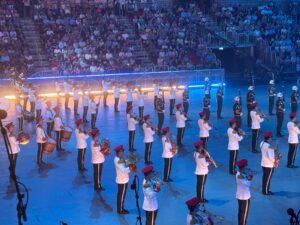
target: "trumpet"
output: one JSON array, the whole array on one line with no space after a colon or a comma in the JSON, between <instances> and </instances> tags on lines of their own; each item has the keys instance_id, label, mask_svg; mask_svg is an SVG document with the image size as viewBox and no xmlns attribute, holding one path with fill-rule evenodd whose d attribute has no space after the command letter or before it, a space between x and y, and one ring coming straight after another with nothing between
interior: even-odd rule
<instances>
[{"instance_id":1,"label":"trumpet","mask_svg":"<svg viewBox=\"0 0 300 225\"><path fill-rule=\"evenodd\" d=\"M149 126L153 131L157 132L159 129L157 127L150 123L147 123L145 122L148 128Z\"/></svg>"},{"instance_id":2,"label":"trumpet","mask_svg":"<svg viewBox=\"0 0 300 225\"><path fill-rule=\"evenodd\" d=\"M238 178L241 179L248 179L246 180L251 181L253 178L253 172L252 170L248 168L247 170L242 172L242 173L239 174Z\"/></svg>"},{"instance_id":3,"label":"trumpet","mask_svg":"<svg viewBox=\"0 0 300 225\"><path fill-rule=\"evenodd\" d=\"M263 113L258 111L256 111L256 115L258 115L263 119L267 120L267 116Z\"/></svg>"},{"instance_id":4,"label":"trumpet","mask_svg":"<svg viewBox=\"0 0 300 225\"><path fill-rule=\"evenodd\" d=\"M163 182L156 174L152 173L146 178L146 183L142 186L145 188L150 187L152 186L155 192L159 192L160 191L160 187L164 184Z\"/></svg>"},{"instance_id":5,"label":"trumpet","mask_svg":"<svg viewBox=\"0 0 300 225\"><path fill-rule=\"evenodd\" d=\"M171 135L171 137L170 141L172 146L171 151L173 155L177 154L178 150L177 144L176 143L176 139L174 135Z\"/></svg>"},{"instance_id":6,"label":"trumpet","mask_svg":"<svg viewBox=\"0 0 300 225\"><path fill-rule=\"evenodd\" d=\"M233 134L238 134L240 136L245 136L246 134L243 130L239 128L235 128L233 131Z\"/></svg>"},{"instance_id":7,"label":"trumpet","mask_svg":"<svg viewBox=\"0 0 300 225\"><path fill-rule=\"evenodd\" d=\"M203 151L205 156L210 163L216 168L218 168L218 166L212 157L206 149L202 148L201 151ZM199 158L201 157L200 155Z\"/></svg>"}]
</instances>

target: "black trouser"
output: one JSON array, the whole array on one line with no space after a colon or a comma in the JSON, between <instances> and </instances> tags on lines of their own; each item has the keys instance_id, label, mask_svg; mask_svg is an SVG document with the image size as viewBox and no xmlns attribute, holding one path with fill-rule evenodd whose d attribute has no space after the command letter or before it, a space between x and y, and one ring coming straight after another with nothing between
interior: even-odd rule
<instances>
[{"instance_id":1,"label":"black trouser","mask_svg":"<svg viewBox=\"0 0 300 225\"><path fill-rule=\"evenodd\" d=\"M161 131L164 121L164 113L162 112L163 113L158 113L158 126L157 127L159 131Z\"/></svg>"},{"instance_id":2,"label":"black trouser","mask_svg":"<svg viewBox=\"0 0 300 225\"><path fill-rule=\"evenodd\" d=\"M103 101L103 106L106 107L107 106L107 102L108 92L104 92Z\"/></svg>"},{"instance_id":3,"label":"black trouser","mask_svg":"<svg viewBox=\"0 0 300 225\"><path fill-rule=\"evenodd\" d=\"M209 120L210 116L210 109L207 107L206 106L203 110L206 116L206 119Z\"/></svg>"},{"instance_id":4,"label":"black trouser","mask_svg":"<svg viewBox=\"0 0 300 225\"><path fill-rule=\"evenodd\" d=\"M124 183L126 184L118 184L117 200L117 211L120 212L124 210L124 202L126 194L127 188L128 183Z\"/></svg>"},{"instance_id":5,"label":"black trouser","mask_svg":"<svg viewBox=\"0 0 300 225\"><path fill-rule=\"evenodd\" d=\"M127 109L128 107L132 106L132 101L127 101L126 104Z\"/></svg>"},{"instance_id":6,"label":"black trouser","mask_svg":"<svg viewBox=\"0 0 300 225\"><path fill-rule=\"evenodd\" d=\"M19 126L19 130L22 131L23 129L23 124L24 118L23 117L19 117L18 120Z\"/></svg>"},{"instance_id":7,"label":"black trouser","mask_svg":"<svg viewBox=\"0 0 300 225\"><path fill-rule=\"evenodd\" d=\"M237 128L241 128L242 122L241 116L237 115L234 116L234 117L236 121L236 124Z\"/></svg>"},{"instance_id":8,"label":"black trouser","mask_svg":"<svg viewBox=\"0 0 300 225\"><path fill-rule=\"evenodd\" d=\"M223 98L217 98L217 118L221 118L221 115L223 103Z\"/></svg>"},{"instance_id":9,"label":"black trouser","mask_svg":"<svg viewBox=\"0 0 300 225\"><path fill-rule=\"evenodd\" d=\"M145 150L144 159L145 163L149 163L151 161L150 158L151 156L152 142L147 142L149 143L145 143Z\"/></svg>"},{"instance_id":10,"label":"black trouser","mask_svg":"<svg viewBox=\"0 0 300 225\"><path fill-rule=\"evenodd\" d=\"M62 136L62 132L64 131L60 130L62 131L56 131L56 149L57 151L62 150L61 144Z\"/></svg>"},{"instance_id":11,"label":"black trouser","mask_svg":"<svg viewBox=\"0 0 300 225\"><path fill-rule=\"evenodd\" d=\"M23 110L25 111L27 107L28 97L26 97L25 99L24 97L23 104Z\"/></svg>"},{"instance_id":12,"label":"black trouser","mask_svg":"<svg viewBox=\"0 0 300 225\"><path fill-rule=\"evenodd\" d=\"M297 102L293 103L291 103L291 112L295 112L296 114L297 110Z\"/></svg>"},{"instance_id":13,"label":"black trouser","mask_svg":"<svg viewBox=\"0 0 300 225\"><path fill-rule=\"evenodd\" d=\"M269 192L271 180L273 174L274 168L264 167L262 167L263 171L262 184L262 193L264 194L268 194Z\"/></svg>"},{"instance_id":14,"label":"black trouser","mask_svg":"<svg viewBox=\"0 0 300 225\"><path fill-rule=\"evenodd\" d=\"M78 170L82 170L86 167L84 167L84 163L85 153L86 149L85 148L83 149L78 149L77 162L78 166Z\"/></svg>"},{"instance_id":15,"label":"black trouser","mask_svg":"<svg viewBox=\"0 0 300 225\"><path fill-rule=\"evenodd\" d=\"M170 115L173 115L173 112L175 104L175 99L170 99Z\"/></svg>"},{"instance_id":16,"label":"black trouser","mask_svg":"<svg viewBox=\"0 0 300 225\"><path fill-rule=\"evenodd\" d=\"M257 150L257 142L259 135L260 129L252 129L252 152L256 152Z\"/></svg>"},{"instance_id":17,"label":"black trouser","mask_svg":"<svg viewBox=\"0 0 300 225\"><path fill-rule=\"evenodd\" d=\"M69 96L69 94L65 94L65 109L69 108L68 107L70 94Z\"/></svg>"},{"instance_id":18,"label":"black trouser","mask_svg":"<svg viewBox=\"0 0 300 225\"><path fill-rule=\"evenodd\" d=\"M251 117L250 113L252 109L252 108L251 104L247 104L247 127L251 127L252 120Z\"/></svg>"},{"instance_id":19,"label":"black trouser","mask_svg":"<svg viewBox=\"0 0 300 225\"><path fill-rule=\"evenodd\" d=\"M146 211L145 209L146 219L146 225L155 225L155 222L157 215L158 210L152 211Z\"/></svg>"},{"instance_id":20,"label":"black trouser","mask_svg":"<svg viewBox=\"0 0 300 225\"><path fill-rule=\"evenodd\" d=\"M170 175L172 167L172 162L173 158L164 158L164 178L162 179L167 180L170 178Z\"/></svg>"},{"instance_id":21,"label":"black trouser","mask_svg":"<svg viewBox=\"0 0 300 225\"><path fill-rule=\"evenodd\" d=\"M96 113L92 113L94 114L91 114L91 129L95 129L96 127L95 128L96 118L97 114Z\"/></svg>"},{"instance_id":22,"label":"black trouser","mask_svg":"<svg viewBox=\"0 0 300 225\"><path fill-rule=\"evenodd\" d=\"M208 141L208 137L200 137L200 141L201 139L203 141L203 145L202 145L204 149L206 149Z\"/></svg>"},{"instance_id":23,"label":"black trouser","mask_svg":"<svg viewBox=\"0 0 300 225\"><path fill-rule=\"evenodd\" d=\"M40 164L42 161L42 156L44 147L44 143L38 143L37 159L37 164Z\"/></svg>"},{"instance_id":24,"label":"black trouser","mask_svg":"<svg viewBox=\"0 0 300 225\"><path fill-rule=\"evenodd\" d=\"M297 149L297 145L299 144L294 143L296 144L293 144L289 143L289 147L288 156L287 164L288 168L290 166L294 166Z\"/></svg>"},{"instance_id":25,"label":"black trouser","mask_svg":"<svg viewBox=\"0 0 300 225\"><path fill-rule=\"evenodd\" d=\"M246 225L247 221L248 213L249 211L250 199L246 200L239 200L238 198L238 225Z\"/></svg>"},{"instance_id":26,"label":"black trouser","mask_svg":"<svg viewBox=\"0 0 300 225\"><path fill-rule=\"evenodd\" d=\"M17 161L18 153L14 153L16 154L10 154L10 156L12 159L12 165L10 161L10 164L9 169L10 173L10 177L13 177L14 171L15 173L16 165Z\"/></svg>"},{"instance_id":27,"label":"black trouser","mask_svg":"<svg viewBox=\"0 0 300 225\"><path fill-rule=\"evenodd\" d=\"M51 133L53 129L54 123L55 122L47 122L47 135L50 136L51 136Z\"/></svg>"},{"instance_id":28,"label":"black trouser","mask_svg":"<svg viewBox=\"0 0 300 225\"><path fill-rule=\"evenodd\" d=\"M229 173L231 174L235 174L235 164L237 160L238 154L238 150L229 150Z\"/></svg>"},{"instance_id":29,"label":"black trouser","mask_svg":"<svg viewBox=\"0 0 300 225\"><path fill-rule=\"evenodd\" d=\"M274 96L269 96L269 114L272 114L274 106L275 99Z\"/></svg>"},{"instance_id":30,"label":"black trouser","mask_svg":"<svg viewBox=\"0 0 300 225\"><path fill-rule=\"evenodd\" d=\"M157 109L156 106L157 101L158 97L159 96L154 96L154 109L156 110Z\"/></svg>"},{"instance_id":31,"label":"black trouser","mask_svg":"<svg viewBox=\"0 0 300 225\"><path fill-rule=\"evenodd\" d=\"M34 113L35 109L35 102L30 101L30 112Z\"/></svg>"},{"instance_id":32,"label":"black trouser","mask_svg":"<svg viewBox=\"0 0 300 225\"><path fill-rule=\"evenodd\" d=\"M197 188L196 186L197 190L196 188L197 197L201 199L204 199L204 189L206 181L207 175L197 175Z\"/></svg>"},{"instance_id":33,"label":"black trouser","mask_svg":"<svg viewBox=\"0 0 300 225\"><path fill-rule=\"evenodd\" d=\"M138 107L139 111L139 118L143 118L144 106L140 106Z\"/></svg>"},{"instance_id":34,"label":"black trouser","mask_svg":"<svg viewBox=\"0 0 300 225\"><path fill-rule=\"evenodd\" d=\"M87 122L87 118L88 106L84 106L83 109L83 122L86 123Z\"/></svg>"},{"instance_id":35,"label":"black trouser","mask_svg":"<svg viewBox=\"0 0 300 225\"><path fill-rule=\"evenodd\" d=\"M36 118L42 117L41 116L41 109L37 109L36 112Z\"/></svg>"},{"instance_id":36,"label":"black trouser","mask_svg":"<svg viewBox=\"0 0 300 225\"><path fill-rule=\"evenodd\" d=\"M184 134L185 128L184 127L182 128L177 128L177 145L182 145L182 142Z\"/></svg>"},{"instance_id":37,"label":"black trouser","mask_svg":"<svg viewBox=\"0 0 300 225\"><path fill-rule=\"evenodd\" d=\"M93 164L93 168L94 172L93 170L94 180L94 189L100 189L102 187L101 182L101 177L102 173L103 163L96 163L98 164Z\"/></svg>"},{"instance_id":38,"label":"black trouser","mask_svg":"<svg viewBox=\"0 0 300 225\"><path fill-rule=\"evenodd\" d=\"M74 100L74 115L77 115L78 113L78 106L79 100Z\"/></svg>"},{"instance_id":39,"label":"black trouser","mask_svg":"<svg viewBox=\"0 0 300 225\"><path fill-rule=\"evenodd\" d=\"M134 144L135 130L131 131L129 131L129 150L133 150L134 148Z\"/></svg>"},{"instance_id":40,"label":"black trouser","mask_svg":"<svg viewBox=\"0 0 300 225\"><path fill-rule=\"evenodd\" d=\"M189 109L189 102L183 102L183 105L184 113L187 114Z\"/></svg>"},{"instance_id":41,"label":"black trouser","mask_svg":"<svg viewBox=\"0 0 300 225\"><path fill-rule=\"evenodd\" d=\"M119 102L119 98L115 98L114 106L114 110L115 112L119 111L118 108Z\"/></svg>"},{"instance_id":42,"label":"black trouser","mask_svg":"<svg viewBox=\"0 0 300 225\"><path fill-rule=\"evenodd\" d=\"M276 113L277 117L277 134L281 134L281 131L283 120L284 115L283 112L278 112Z\"/></svg>"}]
</instances>

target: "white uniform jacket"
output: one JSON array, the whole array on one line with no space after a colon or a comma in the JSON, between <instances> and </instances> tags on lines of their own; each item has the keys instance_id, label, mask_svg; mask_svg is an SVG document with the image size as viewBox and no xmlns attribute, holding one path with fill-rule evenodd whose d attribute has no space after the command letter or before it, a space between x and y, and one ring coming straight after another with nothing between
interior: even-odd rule
<instances>
[{"instance_id":1,"label":"white uniform jacket","mask_svg":"<svg viewBox=\"0 0 300 225\"><path fill-rule=\"evenodd\" d=\"M64 130L60 127L64 125L63 124L62 120L60 116L56 116L54 119L54 129L55 131L59 131Z\"/></svg>"},{"instance_id":2,"label":"white uniform jacket","mask_svg":"<svg viewBox=\"0 0 300 225\"><path fill-rule=\"evenodd\" d=\"M101 151L101 147L98 143L96 147L95 144L94 140L91 141L91 142L92 162L91 160L92 164L97 164L104 163L105 159L105 158Z\"/></svg>"},{"instance_id":3,"label":"white uniform jacket","mask_svg":"<svg viewBox=\"0 0 300 225\"><path fill-rule=\"evenodd\" d=\"M10 154L16 154L20 152L19 142L17 141L15 136L13 135L9 135L9 142L11 147L11 151Z\"/></svg>"},{"instance_id":4,"label":"white uniform jacket","mask_svg":"<svg viewBox=\"0 0 300 225\"><path fill-rule=\"evenodd\" d=\"M53 122L54 118L54 115L51 109L46 109L46 118L47 124L49 121L49 123Z\"/></svg>"},{"instance_id":5,"label":"white uniform jacket","mask_svg":"<svg viewBox=\"0 0 300 225\"><path fill-rule=\"evenodd\" d=\"M236 174L236 182L237 186L236 197L238 200L247 200L251 198L250 188L251 184L251 181L250 181L245 178L240 179L239 177L240 173L239 170Z\"/></svg>"},{"instance_id":6,"label":"white uniform jacket","mask_svg":"<svg viewBox=\"0 0 300 225\"><path fill-rule=\"evenodd\" d=\"M256 114L258 113L257 112L252 110L250 113L251 119L252 120L251 129L260 129L261 125L260 127L260 123L261 123L265 120L259 116L261 115Z\"/></svg>"},{"instance_id":7,"label":"white uniform jacket","mask_svg":"<svg viewBox=\"0 0 300 225\"><path fill-rule=\"evenodd\" d=\"M88 107L89 105L89 95L85 95L87 94L83 95L82 102L83 107Z\"/></svg>"},{"instance_id":8,"label":"white uniform jacket","mask_svg":"<svg viewBox=\"0 0 300 225\"><path fill-rule=\"evenodd\" d=\"M172 146L171 141L164 136L162 137L163 149L162 158L173 158L174 156L175 155L171 152Z\"/></svg>"},{"instance_id":9,"label":"white uniform jacket","mask_svg":"<svg viewBox=\"0 0 300 225\"><path fill-rule=\"evenodd\" d=\"M36 129L36 142L39 143L44 143L47 141L42 139L45 139L46 137L46 136L45 132L43 128L39 126L37 126Z\"/></svg>"},{"instance_id":10,"label":"white uniform jacket","mask_svg":"<svg viewBox=\"0 0 300 225\"><path fill-rule=\"evenodd\" d=\"M200 118L198 121L198 125L200 129L199 136L202 137L209 137L209 132L212 128L213 127L209 126L209 124L202 119Z\"/></svg>"},{"instance_id":11,"label":"white uniform jacket","mask_svg":"<svg viewBox=\"0 0 300 225\"><path fill-rule=\"evenodd\" d=\"M176 127L179 128L184 128L185 126L185 122L187 119L184 114L183 114L179 111L177 109L176 114Z\"/></svg>"},{"instance_id":12,"label":"white uniform jacket","mask_svg":"<svg viewBox=\"0 0 300 225\"><path fill-rule=\"evenodd\" d=\"M243 138L243 136L241 136L236 133L234 133L234 129L230 127L227 129L228 141L228 150L239 150L239 143Z\"/></svg>"},{"instance_id":13,"label":"white uniform jacket","mask_svg":"<svg viewBox=\"0 0 300 225\"><path fill-rule=\"evenodd\" d=\"M144 143L148 143L153 142L154 139L153 136L155 133L150 126L149 128L147 124L148 123L143 123L144 139Z\"/></svg>"},{"instance_id":14,"label":"white uniform jacket","mask_svg":"<svg viewBox=\"0 0 300 225\"><path fill-rule=\"evenodd\" d=\"M90 136L86 134L82 131L80 131L77 127L75 130L76 142L77 140L76 144L76 148L79 149L85 149L87 146L87 141L86 141L89 137Z\"/></svg>"},{"instance_id":15,"label":"white uniform jacket","mask_svg":"<svg viewBox=\"0 0 300 225\"><path fill-rule=\"evenodd\" d=\"M138 122L138 121L134 119L131 115L132 114L127 114L128 129L130 131L135 131L136 127L135 126Z\"/></svg>"},{"instance_id":16,"label":"white uniform jacket","mask_svg":"<svg viewBox=\"0 0 300 225\"><path fill-rule=\"evenodd\" d=\"M146 181L144 178L143 183L143 191L144 195L143 208L145 211L154 211L158 209L157 194L158 193L154 191L153 186L145 187Z\"/></svg>"},{"instance_id":17,"label":"white uniform jacket","mask_svg":"<svg viewBox=\"0 0 300 225\"><path fill-rule=\"evenodd\" d=\"M199 152L194 152L194 158L196 163L196 167L195 174L198 175L204 175L208 174L208 169L209 163L207 162L205 157L201 158L200 157L199 158L200 154Z\"/></svg>"},{"instance_id":18,"label":"white uniform jacket","mask_svg":"<svg viewBox=\"0 0 300 225\"><path fill-rule=\"evenodd\" d=\"M116 171L116 183L119 184L125 184L129 182L129 175L130 171L129 167L126 167L125 163L119 161L123 159L118 158L120 157L115 156L114 161L114 163Z\"/></svg>"},{"instance_id":19,"label":"white uniform jacket","mask_svg":"<svg viewBox=\"0 0 300 225\"><path fill-rule=\"evenodd\" d=\"M97 105L93 100L90 104L90 106L89 106L91 114L96 114L97 106Z\"/></svg>"},{"instance_id":20,"label":"white uniform jacket","mask_svg":"<svg viewBox=\"0 0 300 225\"><path fill-rule=\"evenodd\" d=\"M261 166L263 167L272 168L274 167L275 157L274 149L272 149L270 144L268 142L262 141L260 145L262 154Z\"/></svg>"},{"instance_id":21,"label":"white uniform jacket","mask_svg":"<svg viewBox=\"0 0 300 225\"><path fill-rule=\"evenodd\" d=\"M295 123L290 121L290 122L287 123L287 127L289 135L288 138L288 143L293 144L297 144L299 143L298 138L299 133L300 135L300 130L295 124Z\"/></svg>"}]
</instances>

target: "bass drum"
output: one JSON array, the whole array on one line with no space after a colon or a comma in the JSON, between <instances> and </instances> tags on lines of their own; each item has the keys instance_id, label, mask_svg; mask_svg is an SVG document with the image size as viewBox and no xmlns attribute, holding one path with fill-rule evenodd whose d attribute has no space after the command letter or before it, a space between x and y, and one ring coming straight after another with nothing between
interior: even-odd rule
<instances>
[{"instance_id":1,"label":"bass drum","mask_svg":"<svg viewBox=\"0 0 300 225\"><path fill-rule=\"evenodd\" d=\"M62 141L64 142L68 142L70 140L73 130L71 127L67 126L65 126L63 131L62 134Z\"/></svg>"},{"instance_id":2,"label":"bass drum","mask_svg":"<svg viewBox=\"0 0 300 225\"><path fill-rule=\"evenodd\" d=\"M54 138L50 137L48 137L43 149L44 153L48 155L52 153L54 150L56 146L56 140Z\"/></svg>"}]
</instances>

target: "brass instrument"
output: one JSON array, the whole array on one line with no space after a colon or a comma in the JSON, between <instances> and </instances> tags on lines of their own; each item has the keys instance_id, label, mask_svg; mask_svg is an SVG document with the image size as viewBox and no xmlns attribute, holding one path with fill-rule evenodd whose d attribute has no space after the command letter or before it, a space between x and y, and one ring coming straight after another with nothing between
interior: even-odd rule
<instances>
[{"instance_id":1,"label":"brass instrument","mask_svg":"<svg viewBox=\"0 0 300 225\"><path fill-rule=\"evenodd\" d=\"M176 139L174 135L171 135L171 139L170 140L172 147L171 151L173 155L177 154L178 150L177 144L176 143Z\"/></svg>"},{"instance_id":2,"label":"brass instrument","mask_svg":"<svg viewBox=\"0 0 300 225\"><path fill-rule=\"evenodd\" d=\"M149 122L147 123L145 122L148 128L149 126L153 131L157 132L159 129L154 125Z\"/></svg>"},{"instance_id":3,"label":"brass instrument","mask_svg":"<svg viewBox=\"0 0 300 225\"><path fill-rule=\"evenodd\" d=\"M155 192L159 192L160 191L160 187L164 184L162 180L154 173L152 173L148 175L146 179L146 183L142 186L145 188L150 187L152 186Z\"/></svg>"},{"instance_id":4,"label":"brass instrument","mask_svg":"<svg viewBox=\"0 0 300 225\"><path fill-rule=\"evenodd\" d=\"M210 225L214 224L212 220L211 215L208 213L203 204L198 206L197 206L193 212L191 213L192 219L190 222L190 225L198 224L205 225Z\"/></svg>"},{"instance_id":5,"label":"brass instrument","mask_svg":"<svg viewBox=\"0 0 300 225\"><path fill-rule=\"evenodd\" d=\"M243 130L239 128L235 128L233 131L233 134L238 134L240 136L246 136L246 134Z\"/></svg>"},{"instance_id":6,"label":"brass instrument","mask_svg":"<svg viewBox=\"0 0 300 225\"><path fill-rule=\"evenodd\" d=\"M280 161L282 157L282 154L279 150L279 146L278 141L276 141L275 148L272 149L274 149L275 159L274 167L277 168L278 168Z\"/></svg>"},{"instance_id":7,"label":"brass instrument","mask_svg":"<svg viewBox=\"0 0 300 225\"><path fill-rule=\"evenodd\" d=\"M242 172L242 173L239 174L238 178L241 179L248 179L246 180L251 181L253 178L253 171L251 169L247 168L247 170Z\"/></svg>"},{"instance_id":8,"label":"brass instrument","mask_svg":"<svg viewBox=\"0 0 300 225\"><path fill-rule=\"evenodd\" d=\"M208 119L204 119L204 122L202 123L206 123L212 128L216 128Z\"/></svg>"},{"instance_id":9,"label":"brass instrument","mask_svg":"<svg viewBox=\"0 0 300 225\"><path fill-rule=\"evenodd\" d=\"M138 156L132 152L129 152L126 157L125 164L126 167L129 167L131 172L137 172L137 166L138 160Z\"/></svg>"},{"instance_id":10,"label":"brass instrument","mask_svg":"<svg viewBox=\"0 0 300 225\"><path fill-rule=\"evenodd\" d=\"M203 148L205 155L211 163L215 168L218 168L218 166L207 150Z\"/></svg>"},{"instance_id":11,"label":"brass instrument","mask_svg":"<svg viewBox=\"0 0 300 225\"><path fill-rule=\"evenodd\" d=\"M104 156L106 156L110 154L110 140L105 138L104 137L101 141L100 145L101 147L101 151Z\"/></svg>"},{"instance_id":12,"label":"brass instrument","mask_svg":"<svg viewBox=\"0 0 300 225\"><path fill-rule=\"evenodd\" d=\"M267 120L268 122L268 120L267 116L263 113L259 111L256 111L256 115L258 115L263 119Z\"/></svg>"}]
</instances>

